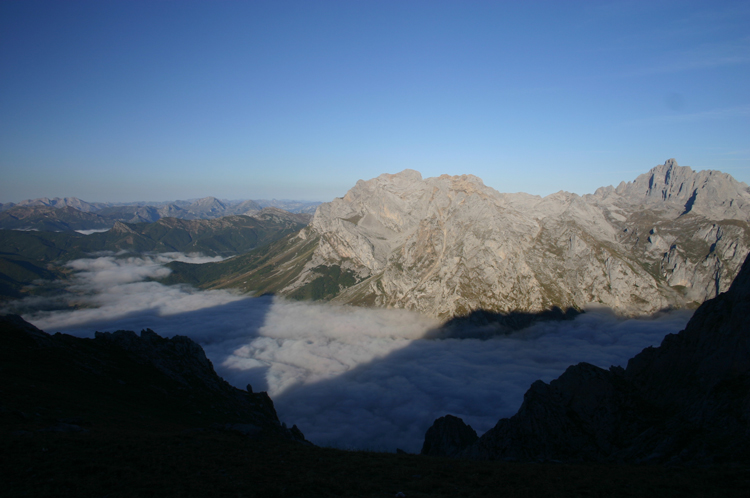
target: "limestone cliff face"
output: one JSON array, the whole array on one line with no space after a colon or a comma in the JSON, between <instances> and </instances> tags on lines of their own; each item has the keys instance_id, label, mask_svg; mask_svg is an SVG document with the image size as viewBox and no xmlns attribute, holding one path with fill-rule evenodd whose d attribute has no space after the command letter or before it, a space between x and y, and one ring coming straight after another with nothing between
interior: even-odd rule
<instances>
[{"instance_id":1,"label":"limestone cliff face","mask_svg":"<svg viewBox=\"0 0 750 498\"><path fill-rule=\"evenodd\" d=\"M502 194L484 185L480 179L471 175L424 178L412 169L359 182L342 198L320 205L310 225L289 246L297 255L301 241L317 240L314 252L278 292L288 295L300 294L329 269L336 266L349 277L324 297L338 302L410 309L444 319L482 309L500 312L545 310L552 307L581 308L593 301L629 315L648 313L671 307L695 306L727 289L750 248L750 193L747 186L722 173L710 171L694 172L670 160L627 184L599 189L595 194L584 196L561 192L543 198L526 194Z\"/></svg>"},{"instance_id":2,"label":"limestone cliff face","mask_svg":"<svg viewBox=\"0 0 750 498\"><path fill-rule=\"evenodd\" d=\"M748 221L750 213L750 193L746 184L737 181L728 174L713 170L694 172L690 167L680 167L673 158L654 168L647 173L639 176L631 183L622 182L616 189L608 188L599 189L590 199L599 201L603 205L625 208L629 206L642 206L659 211L665 216L676 217L689 213L712 219L737 219Z\"/></svg>"}]
</instances>

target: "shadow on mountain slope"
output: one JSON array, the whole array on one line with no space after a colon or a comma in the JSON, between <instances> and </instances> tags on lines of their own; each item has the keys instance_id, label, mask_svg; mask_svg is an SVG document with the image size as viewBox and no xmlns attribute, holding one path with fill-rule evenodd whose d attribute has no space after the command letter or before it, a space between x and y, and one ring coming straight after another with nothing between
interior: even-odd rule
<instances>
[{"instance_id":1,"label":"shadow on mountain slope","mask_svg":"<svg viewBox=\"0 0 750 498\"><path fill-rule=\"evenodd\" d=\"M80 338L65 334L47 334L15 315L0 315L0 362L2 366L0 418L22 436L42 432L87 433L86 427L158 430L160 426L204 427L210 423L219 428L243 431L247 435L305 440L297 429L289 431L280 423L268 394L234 388L217 374L202 348L190 338L178 336L167 339L147 328L138 335L131 331L97 332L94 338Z\"/></svg>"},{"instance_id":2,"label":"shadow on mountain slope","mask_svg":"<svg viewBox=\"0 0 750 498\"><path fill-rule=\"evenodd\" d=\"M431 331L425 335L425 339L447 339L451 338L462 339L472 338L485 339L501 335L508 335L529 327L538 322L571 320L585 311L572 308L562 309L556 306L540 312L513 311L504 313L481 309L473 311L467 315L455 317L445 322L442 326Z\"/></svg>"}]
</instances>

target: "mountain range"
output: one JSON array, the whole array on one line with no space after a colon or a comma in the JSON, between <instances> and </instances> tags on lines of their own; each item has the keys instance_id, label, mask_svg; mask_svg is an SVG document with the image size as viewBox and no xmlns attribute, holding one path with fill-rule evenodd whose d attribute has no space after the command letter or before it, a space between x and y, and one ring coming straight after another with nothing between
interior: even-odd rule
<instances>
[{"instance_id":1,"label":"mountain range","mask_svg":"<svg viewBox=\"0 0 750 498\"><path fill-rule=\"evenodd\" d=\"M624 315L647 314L670 308L694 307L728 289L750 249L750 188L719 171L693 171L671 159L632 180L582 196L562 191L545 197L497 192L472 175L423 178L417 171L407 170L359 182L343 197L320 205L308 226L265 247L225 261L197 266L173 262L169 282L189 282L207 288L235 287L252 293L271 292L298 299L319 299L348 304L409 309L446 320L476 313L541 312L555 308L576 311L592 304L605 305Z\"/></svg>"},{"instance_id":2,"label":"mountain range","mask_svg":"<svg viewBox=\"0 0 750 498\"><path fill-rule=\"evenodd\" d=\"M175 201L156 203L136 203L126 204L104 203L91 203L72 197L65 198L41 198L22 201L16 204L12 203L0 204L0 229L55 231L86 230L110 228L118 221L129 223L155 222L162 218L169 217L189 220L212 219L233 215L252 215L266 208L274 208L310 217L320 203L288 200L230 201L209 197L187 201Z\"/></svg>"},{"instance_id":3,"label":"mountain range","mask_svg":"<svg viewBox=\"0 0 750 498\"><path fill-rule=\"evenodd\" d=\"M267 244L291 233L295 233L307 224L310 215L299 213L291 213L270 206L250 215L235 215L212 219L190 220L174 218L162 218L154 222L128 223L117 221L111 229L86 235L72 231L36 231L0 230L0 300L14 299L22 297L30 292L45 293L47 288L39 282L48 282L52 292L60 291L55 281L65 277L64 262L105 252L116 253L170 252L201 253L208 256L233 256ZM57 213L69 210L85 215L97 216L90 213L76 211L71 207L59 208L44 207Z\"/></svg>"}]
</instances>

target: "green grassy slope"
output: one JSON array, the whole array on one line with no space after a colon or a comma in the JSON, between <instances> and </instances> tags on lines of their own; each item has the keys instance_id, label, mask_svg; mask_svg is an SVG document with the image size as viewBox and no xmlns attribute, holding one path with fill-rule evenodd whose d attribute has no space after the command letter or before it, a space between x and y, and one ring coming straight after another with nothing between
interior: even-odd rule
<instances>
[{"instance_id":1,"label":"green grassy slope","mask_svg":"<svg viewBox=\"0 0 750 498\"><path fill-rule=\"evenodd\" d=\"M17 298L23 296L23 289L37 279L53 279L59 277L59 273L48 269L51 264L58 267L68 261L106 251L115 252L125 251L134 253L155 252L170 252L199 253L210 256L229 256L242 253L270 243L300 230L305 224L289 219L274 218L258 219L245 216L230 216L211 220L188 220L165 218L153 223L141 223L133 224L117 223L114 228L106 232L84 235L74 232L57 232L0 230L0 256L4 257L0 270L0 298ZM209 266L203 272L211 270ZM192 282L195 278L186 278Z\"/></svg>"},{"instance_id":2,"label":"green grassy slope","mask_svg":"<svg viewBox=\"0 0 750 498\"><path fill-rule=\"evenodd\" d=\"M25 295L34 294L37 289L24 289L30 284L38 280L54 280L62 277L62 273L58 270L50 269L45 265L41 265L37 262L20 256L0 254L0 300L21 298Z\"/></svg>"},{"instance_id":3,"label":"green grassy slope","mask_svg":"<svg viewBox=\"0 0 750 498\"><path fill-rule=\"evenodd\" d=\"M300 273L313 254L319 238L303 239L294 234L290 234L270 244L222 262L197 265L178 262L169 263L168 267L174 272L162 281L167 284L178 283L188 283L204 288L237 288L245 292L252 292L259 294L277 292L293 281Z\"/></svg>"}]
</instances>

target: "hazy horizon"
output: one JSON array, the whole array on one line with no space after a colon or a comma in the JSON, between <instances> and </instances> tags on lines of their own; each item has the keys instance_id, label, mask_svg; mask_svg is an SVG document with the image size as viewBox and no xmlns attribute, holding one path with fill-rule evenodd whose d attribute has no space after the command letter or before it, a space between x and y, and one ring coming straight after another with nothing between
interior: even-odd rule
<instances>
[{"instance_id":1,"label":"hazy horizon","mask_svg":"<svg viewBox=\"0 0 750 498\"><path fill-rule=\"evenodd\" d=\"M312 203L323 202L314 200L304 199L274 198L237 198L233 199L223 198L208 194L201 197L184 198L157 200L156 199L142 200L111 201L105 200L93 200L80 198L73 196L55 196L57 197L41 196L22 199L18 201L6 201L0 200L0 203L17 203L25 201L31 201L41 199L53 199L76 198L82 201L93 203L120 205L139 204L164 204L174 202L192 202L207 198L215 198L222 202L242 202L250 200L258 202L268 201L293 202Z\"/></svg>"},{"instance_id":2,"label":"hazy horizon","mask_svg":"<svg viewBox=\"0 0 750 498\"><path fill-rule=\"evenodd\" d=\"M269 201L314 203L323 203L332 201L334 198L322 200L279 198L239 198L235 199L221 198L210 194L199 197L158 200L137 200L123 201L95 200L79 198L78 199L86 202L95 203L111 203L116 205L139 204L164 204L172 202L188 202L208 198L215 198L223 202L241 202L250 200L258 202ZM20 199L19 201L4 201L0 198L0 203L16 203L24 201L40 199L46 198L51 199L59 199L75 197L76 196L64 196L50 197L41 196L37 197ZM650 169L659 165L654 165L646 170L639 172L631 178L620 180L627 183L634 181L637 176L647 173ZM593 194L596 189L603 187L611 186L616 187L620 182L609 185L601 185L589 192L572 192L580 195ZM539 195L543 197L559 192L560 190L543 195L530 193L525 191L506 192L496 189L499 193L525 193L533 195ZM352 184L346 191L337 197L342 197L355 184ZM362 178L358 180L369 180L372 178ZM677 161L679 166L691 166L681 164ZM691 167L696 172L701 171ZM735 180L742 182L742 180L735 178ZM397 172L388 173L388 174L399 173Z\"/></svg>"}]
</instances>

